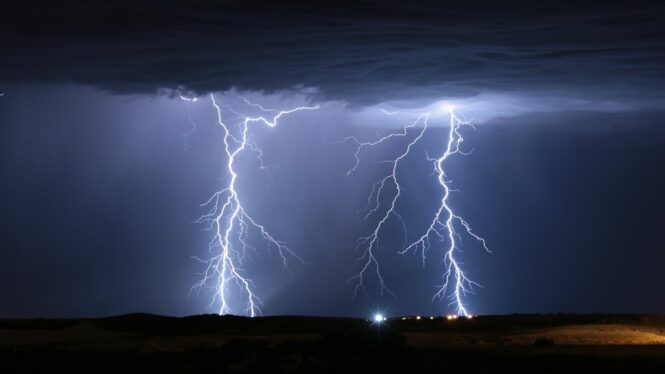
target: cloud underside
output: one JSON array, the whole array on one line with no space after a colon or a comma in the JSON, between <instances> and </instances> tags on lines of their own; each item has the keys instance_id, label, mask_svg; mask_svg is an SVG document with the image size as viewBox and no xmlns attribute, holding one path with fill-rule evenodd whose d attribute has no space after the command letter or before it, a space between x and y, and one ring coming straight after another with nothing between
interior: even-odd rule
<instances>
[{"instance_id":1,"label":"cloud underside","mask_svg":"<svg viewBox=\"0 0 665 374\"><path fill-rule=\"evenodd\" d=\"M314 2L200 1L195 2L142 0L105 5L73 1L46 9L27 2L2 4L7 11L0 15L2 52L0 59L0 83L81 83L120 93L151 93L163 88L181 88L198 93L232 88L272 91L297 87L317 87L326 98L345 100L353 104L365 105L412 96L467 97L486 92L522 92L616 100L651 100L665 97L665 47L664 6L653 3L623 2L572 3L550 2L539 3L467 2L392 2Z\"/></svg>"}]
</instances>

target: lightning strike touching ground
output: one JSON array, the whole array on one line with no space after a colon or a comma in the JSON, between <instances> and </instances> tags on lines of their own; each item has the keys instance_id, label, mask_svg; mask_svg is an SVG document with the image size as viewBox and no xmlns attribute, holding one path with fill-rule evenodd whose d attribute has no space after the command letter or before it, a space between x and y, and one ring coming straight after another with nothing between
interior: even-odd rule
<instances>
[{"instance_id":1,"label":"lightning strike touching ground","mask_svg":"<svg viewBox=\"0 0 665 374\"><path fill-rule=\"evenodd\" d=\"M451 190L450 181L446 179L444 164L450 156L456 154L469 155L459 149L464 139L460 132L460 126L473 126L470 122L464 120L456 115L452 107L449 107L450 121L447 143L445 150L439 158L427 158L433 162L438 182L444 192L438 209L425 233L399 253L404 254L412 250L416 251L420 250L425 262L426 251L431 247L430 238L434 237L447 242L447 246L444 251L445 270L442 283L432 299L444 299L450 287L451 277L453 283L450 297L458 315L470 316L463 302L462 297L471 292L474 286L481 286L469 278L461 267L462 263L457 259L456 254L460 251L458 242L461 238L456 229L456 223L471 237L479 242L487 252L491 252L484 239L473 232L470 226L465 220L455 213L449 204Z\"/></svg>"},{"instance_id":2,"label":"lightning strike touching ground","mask_svg":"<svg viewBox=\"0 0 665 374\"><path fill-rule=\"evenodd\" d=\"M443 194L439 206L424 233L415 241L403 247L399 254L421 251L424 266L426 258L426 253L431 247L431 237L446 243L444 254L445 270L442 283L438 288L432 299L443 299L448 296L458 315L471 316L461 299L479 284L471 280L462 269L460 260L456 256L460 250L459 245L461 238L458 232L460 228L472 238L480 242L486 252L490 251L484 239L473 232L469 224L456 213L450 205L451 181L446 179L445 164L449 157L455 154L469 155L459 149L464 139L459 129L463 126L472 126L471 122L464 120L455 114L452 107L447 107L450 117L448 136L445 149L439 158L427 158L434 166L435 173ZM357 262L361 264L359 272L348 281L355 281L354 296L361 289L365 290L364 280L367 272L373 269L378 280L380 292L386 291L392 293L386 286L380 271L380 266L375 254L378 247L381 231L388 220L393 217L399 220L403 227L405 238L407 235L405 219L396 211L396 204L403 192L397 175L399 164L411 151L415 144L422 139L428 127L429 113L420 115L414 123L403 128L402 132L387 135L374 142L361 142L352 136L343 140L356 142L355 163L347 174L353 173L359 166L361 153L367 148L379 145L394 137L403 137L421 121L422 127L400 155L394 159L382 161L392 165L390 173L373 184L368 200L366 220L381 208L381 198L387 183L395 187L388 207L370 234L359 239L358 245L363 251Z\"/></svg>"},{"instance_id":3,"label":"lightning strike touching ground","mask_svg":"<svg viewBox=\"0 0 665 374\"><path fill-rule=\"evenodd\" d=\"M249 132L250 125L261 124L274 128L283 116L301 111L318 109L319 106L304 106L282 111L266 109L257 104L253 104L243 97L245 103L252 107L259 108L264 112L270 112L271 116L246 116L225 105L219 104L211 92L210 99L217 116L217 123L223 130L223 141L227 159L226 168L229 178L224 188L214 193L210 199L201 206L210 207L210 211L197 221L206 224L215 233L209 247L213 257L207 260L202 260L206 265L203 277L194 287L199 289L212 281L215 292L211 305L219 304L219 314L231 314L234 310L230 304L231 295L245 299L244 312L252 317L259 315L261 302L256 293L251 279L245 272L243 266L248 256L248 250L255 250L248 242L250 230L254 230L271 246L276 249L283 262L283 266L287 269L288 256L305 262L281 241L275 238L254 218L243 207L236 184L238 177L236 162L238 155L246 149L256 152L262 166L263 165L262 152L251 140ZM225 110L235 115L239 122L237 127L239 131L234 134L234 126L227 125L222 118Z\"/></svg>"}]
</instances>

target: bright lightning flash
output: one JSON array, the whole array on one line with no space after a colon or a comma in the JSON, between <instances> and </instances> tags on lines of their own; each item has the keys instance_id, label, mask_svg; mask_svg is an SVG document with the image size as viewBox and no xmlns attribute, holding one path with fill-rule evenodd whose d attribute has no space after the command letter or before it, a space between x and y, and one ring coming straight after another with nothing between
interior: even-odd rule
<instances>
[{"instance_id":1,"label":"bright lightning flash","mask_svg":"<svg viewBox=\"0 0 665 374\"><path fill-rule=\"evenodd\" d=\"M250 125L261 124L274 128L283 116L301 111L318 109L320 106L304 106L282 111L263 108L257 104L253 104L242 98L248 105L259 108L271 116L245 116L229 107L218 103L212 92L209 99L217 114L217 123L223 130L223 141L227 159L226 170L230 177L224 188L216 192L212 196L203 206L210 207L210 211L199 219L199 222L206 223L214 233L209 250L214 254L212 258L202 261L207 264L203 277L193 288L200 288L209 283L214 283L215 293L211 304L220 304L219 311L220 315L233 313L233 309L230 304L231 295L237 295L245 300L244 312L252 317L260 313L261 302L256 294L252 280L245 273L243 265L247 257L247 251L253 249L248 242L249 230L255 230L267 243L275 248L283 261L283 265L287 269L287 257L292 257L302 262L305 262L281 241L276 239L256 220L247 212L241 203L237 186L238 172L236 168L236 161L239 154L247 149L255 152L262 164L262 152L251 140L249 133ZM233 113L239 120L238 126L229 126L222 118L223 109ZM186 101L196 101L195 97L191 99L180 97Z\"/></svg>"},{"instance_id":2,"label":"bright lightning flash","mask_svg":"<svg viewBox=\"0 0 665 374\"><path fill-rule=\"evenodd\" d=\"M379 324L386 321L388 319L381 313L376 313L373 317L373 321L378 324Z\"/></svg>"},{"instance_id":3,"label":"bright lightning flash","mask_svg":"<svg viewBox=\"0 0 665 374\"><path fill-rule=\"evenodd\" d=\"M457 315L471 316L463 302L463 297L479 284L470 279L463 270L457 255L460 251L460 230L479 242L487 252L490 252L484 239L473 232L469 224L450 207L451 181L447 179L444 166L449 157L456 154L469 155L459 148L464 140L460 130L462 126L473 126L470 121L464 120L455 113L452 105L446 105L442 108L449 113L450 122L446 145L440 157L427 159L434 164L435 173L443 194L440 203L429 225L417 240L405 246L399 253L403 254L420 251L424 264L427 252L431 246L431 237L447 243L443 251L445 268L442 284L437 289L432 300L449 297L456 310ZM388 208L379 220L373 231L367 236L359 239L358 247L364 249L359 261L361 265L359 273L348 280L355 281L354 296L359 289L365 289L364 280L368 271L374 270L379 283L380 292L386 291L391 293L385 285L375 253L378 247L380 234L386 223L391 217L398 219L403 226L406 235L405 221L395 208L402 192L397 173L400 162L407 157L413 148L423 137L428 127L429 113L423 113L414 123L403 128L402 132L387 135L374 142L361 142L354 138L344 139L354 141L357 146L355 156L356 162L349 173L356 170L360 162L360 154L366 148L379 145L394 137L404 136L421 121L422 125L404 151L395 159L383 161L392 165L390 173L373 184L368 200L366 219L379 210L381 206L381 198L387 184L391 184L395 191L389 201Z\"/></svg>"}]
</instances>

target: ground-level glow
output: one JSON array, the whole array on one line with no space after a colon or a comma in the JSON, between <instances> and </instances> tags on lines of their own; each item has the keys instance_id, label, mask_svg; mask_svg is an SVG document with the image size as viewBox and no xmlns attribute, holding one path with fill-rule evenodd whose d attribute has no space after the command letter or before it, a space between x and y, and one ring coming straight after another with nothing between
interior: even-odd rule
<instances>
[{"instance_id":1,"label":"ground-level glow","mask_svg":"<svg viewBox=\"0 0 665 374\"><path fill-rule=\"evenodd\" d=\"M380 313L376 313L373 318L374 322L379 323L386 321L386 317L382 314Z\"/></svg>"}]
</instances>

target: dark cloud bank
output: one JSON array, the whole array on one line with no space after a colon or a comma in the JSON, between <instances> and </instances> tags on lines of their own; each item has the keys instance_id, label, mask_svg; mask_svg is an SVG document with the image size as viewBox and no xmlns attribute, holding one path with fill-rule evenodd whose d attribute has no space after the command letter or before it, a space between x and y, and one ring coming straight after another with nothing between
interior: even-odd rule
<instances>
[{"instance_id":1,"label":"dark cloud bank","mask_svg":"<svg viewBox=\"0 0 665 374\"><path fill-rule=\"evenodd\" d=\"M138 1L109 2L69 1L54 3L3 1L0 16L0 82L73 83L90 84L113 92L151 93L161 88L185 87L198 93L232 87L261 90L278 90L301 85L320 88L327 97L363 105L402 97L406 93L416 96L469 96L482 92L526 92L559 96L571 95L602 100L652 100L665 98L665 5L661 2L631 1L510 2L488 1L211 1Z\"/></svg>"}]
</instances>

